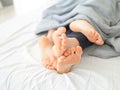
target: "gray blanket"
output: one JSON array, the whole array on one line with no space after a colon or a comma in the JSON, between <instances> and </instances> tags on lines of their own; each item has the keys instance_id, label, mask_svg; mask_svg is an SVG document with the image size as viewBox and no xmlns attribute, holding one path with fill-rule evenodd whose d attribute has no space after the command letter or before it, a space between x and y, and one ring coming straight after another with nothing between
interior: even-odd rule
<instances>
[{"instance_id":1,"label":"gray blanket","mask_svg":"<svg viewBox=\"0 0 120 90\"><path fill-rule=\"evenodd\" d=\"M50 29L56 28L61 26L65 26L69 24L71 22L78 19L84 19L88 21L93 25L96 30L96 31L100 33L105 42L105 44L101 46L94 45L89 49L88 53L91 55L104 58L108 58L118 56L120 55L120 0L59 0L59 2L52 6L46 9L43 14L43 18L42 19L38 25L36 32L37 36L38 35L43 32L47 31Z\"/></svg>"}]
</instances>

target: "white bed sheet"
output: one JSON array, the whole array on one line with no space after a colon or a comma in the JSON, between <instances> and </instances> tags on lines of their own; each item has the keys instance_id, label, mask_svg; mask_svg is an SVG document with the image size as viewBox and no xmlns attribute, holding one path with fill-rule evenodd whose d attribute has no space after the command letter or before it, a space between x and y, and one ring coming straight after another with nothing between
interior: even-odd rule
<instances>
[{"instance_id":1,"label":"white bed sheet","mask_svg":"<svg viewBox=\"0 0 120 90\"><path fill-rule=\"evenodd\" d=\"M80 63L76 65L72 68L71 72L64 74L59 74L55 71L47 70L49 69L44 68L40 61L40 56L39 47L37 43L37 41L39 37L35 35L34 31L35 31L36 26L37 22L33 20L30 20L29 17L27 19L23 17L22 22L19 18L6 22L8 26L5 27L6 24L1 25L0 28L0 90L120 90L120 57L117 57L109 59L103 59L87 55L87 50L85 51L83 55ZM15 25L11 22L16 22L16 24Z\"/></svg>"}]
</instances>

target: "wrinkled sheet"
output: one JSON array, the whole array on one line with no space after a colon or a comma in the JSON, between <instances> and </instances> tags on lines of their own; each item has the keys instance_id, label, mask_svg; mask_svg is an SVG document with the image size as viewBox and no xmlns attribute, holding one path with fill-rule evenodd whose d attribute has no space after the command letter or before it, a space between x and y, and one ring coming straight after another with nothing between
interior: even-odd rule
<instances>
[{"instance_id":1,"label":"wrinkled sheet","mask_svg":"<svg viewBox=\"0 0 120 90\"><path fill-rule=\"evenodd\" d=\"M76 65L72 68L71 72L64 74L59 74L55 71L47 70L49 69L44 68L40 61L41 53L40 55L39 47L37 43L37 41L39 37L34 34L34 33L37 23L36 21L30 20L30 18L27 19L27 17L23 17L23 19L19 18L13 20L6 23L9 26L5 27L4 25L0 25L0 90L120 90L120 57L117 57L109 59L103 59L87 55L87 50L88 52L89 48L85 51L83 55L80 63ZM15 22L17 23L12 23Z\"/></svg>"},{"instance_id":2,"label":"wrinkled sheet","mask_svg":"<svg viewBox=\"0 0 120 90\"><path fill-rule=\"evenodd\" d=\"M45 10L43 14L43 18L42 19L38 25L38 27L36 31L36 34L41 34L39 33L44 32L50 29L56 28L61 26L65 26L72 22L73 21L79 19L84 19L91 23L96 30L96 31L100 33L102 37L105 42L106 43L102 46L96 46L90 51L90 53L88 54L95 56L105 58L109 58L113 57L118 56L120 55L120 0L108 0L110 1L102 0L59 0L59 2ZM95 51L93 52L91 52L91 51Z\"/></svg>"}]
</instances>

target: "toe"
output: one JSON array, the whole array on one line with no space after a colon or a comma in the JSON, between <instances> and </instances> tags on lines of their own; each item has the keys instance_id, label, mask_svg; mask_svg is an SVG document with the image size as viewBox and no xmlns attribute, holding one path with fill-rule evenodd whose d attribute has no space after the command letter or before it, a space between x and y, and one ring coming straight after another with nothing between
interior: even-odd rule
<instances>
[{"instance_id":1,"label":"toe","mask_svg":"<svg viewBox=\"0 0 120 90\"><path fill-rule=\"evenodd\" d=\"M51 65L47 67L49 68L47 69L51 70L55 70L55 67Z\"/></svg>"},{"instance_id":2,"label":"toe","mask_svg":"<svg viewBox=\"0 0 120 90\"><path fill-rule=\"evenodd\" d=\"M58 30L59 34L65 33L66 32L66 28L64 27L60 27L56 30Z\"/></svg>"},{"instance_id":3,"label":"toe","mask_svg":"<svg viewBox=\"0 0 120 90\"><path fill-rule=\"evenodd\" d=\"M95 43L98 45L103 45L104 43L105 42L101 39L98 39L98 41L97 39Z\"/></svg>"},{"instance_id":4,"label":"toe","mask_svg":"<svg viewBox=\"0 0 120 90\"><path fill-rule=\"evenodd\" d=\"M61 27L57 29L56 34L57 36L61 36L62 34L66 32L66 28L62 27Z\"/></svg>"},{"instance_id":5,"label":"toe","mask_svg":"<svg viewBox=\"0 0 120 90\"><path fill-rule=\"evenodd\" d=\"M104 43L104 42L101 36L98 34L98 36L95 42L97 45L103 45Z\"/></svg>"},{"instance_id":6,"label":"toe","mask_svg":"<svg viewBox=\"0 0 120 90\"><path fill-rule=\"evenodd\" d=\"M74 54L76 50L75 46L74 48L73 46L71 49L72 54Z\"/></svg>"},{"instance_id":7,"label":"toe","mask_svg":"<svg viewBox=\"0 0 120 90\"><path fill-rule=\"evenodd\" d=\"M67 37L65 33L63 33L62 36L63 39L67 39Z\"/></svg>"},{"instance_id":8,"label":"toe","mask_svg":"<svg viewBox=\"0 0 120 90\"><path fill-rule=\"evenodd\" d=\"M95 31L94 36L97 40L99 38L99 34L96 32Z\"/></svg>"},{"instance_id":9,"label":"toe","mask_svg":"<svg viewBox=\"0 0 120 90\"><path fill-rule=\"evenodd\" d=\"M71 49L67 49L64 53L63 55L66 57L70 55L71 53Z\"/></svg>"},{"instance_id":10,"label":"toe","mask_svg":"<svg viewBox=\"0 0 120 90\"><path fill-rule=\"evenodd\" d=\"M76 49L76 55L81 55L82 53L82 48L79 46L77 46Z\"/></svg>"},{"instance_id":11,"label":"toe","mask_svg":"<svg viewBox=\"0 0 120 90\"><path fill-rule=\"evenodd\" d=\"M61 47L63 51L64 50L67 48L66 42L67 44L67 41L63 39L61 45L62 43Z\"/></svg>"}]
</instances>

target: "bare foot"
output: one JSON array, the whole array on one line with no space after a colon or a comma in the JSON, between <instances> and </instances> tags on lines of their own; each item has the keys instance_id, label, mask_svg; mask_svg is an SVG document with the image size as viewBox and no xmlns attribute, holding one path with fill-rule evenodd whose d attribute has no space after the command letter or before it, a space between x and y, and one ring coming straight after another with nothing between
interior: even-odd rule
<instances>
[{"instance_id":1,"label":"bare foot","mask_svg":"<svg viewBox=\"0 0 120 90\"><path fill-rule=\"evenodd\" d=\"M82 53L82 48L79 46L75 46L77 47L73 47L69 49L66 51L65 50L66 56L62 56L58 58L57 65L57 69L56 69L58 73L62 73L60 74L65 73L66 73L70 71L73 64L74 66L76 64L80 61Z\"/></svg>"},{"instance_id":2,"label":"bare foot","mask_svg":"<svg viewBox=\"0 0 120 90\"><path fill-rule=\"evenodd\" d=\"M47 36L47 37L50 41L54 41L52 39L53 34L55 30L51 29L53 30L49 30Z\"/></svg>"},{"instance_id":3,"label":"bare foot","mask_svg":"<svg viewBox=\"0 0 120 90\"><path fill-rule=\"evenodd\" d=\"M51 53L52 49L53 43L51 43L51 41L45 36L41 36L38 41L40 47L40 51L42 51L41 55L42 54L41 56L42 58L41 57L43 65L47 68L51 70L54 70L55 68L55 66L53 66L53 63L56 63L56 59L52 52Z\"/></svg>"},{"instance_id":4,"label":"bare foot","mask_svg":"<svg viewBox=\"0 0 120 90\"><path fill-rule=\"evenodd\" d=\"M66 32L66 28L65 27L61 27L57 29L53 34L53 40L54 44L53 49L55 56L59 57L60 56L62 55L67 48L67 38L65 32Z\"/></svg>"},{"instance_id":5,"label":"bare foot","mask_svg":"<svg viewBox=\"0 0 120 90\"><path fill-rule=\"evenodd\" d=\"M98 45L103 45L104 43L104 42L100 34L95 30L91 24L90 24L85 20L75 20L77 21L73 21L70 25L70 28L72 31L79 32L83 33L88 39L90 41Z\"/></svg>"}]
</instances>

